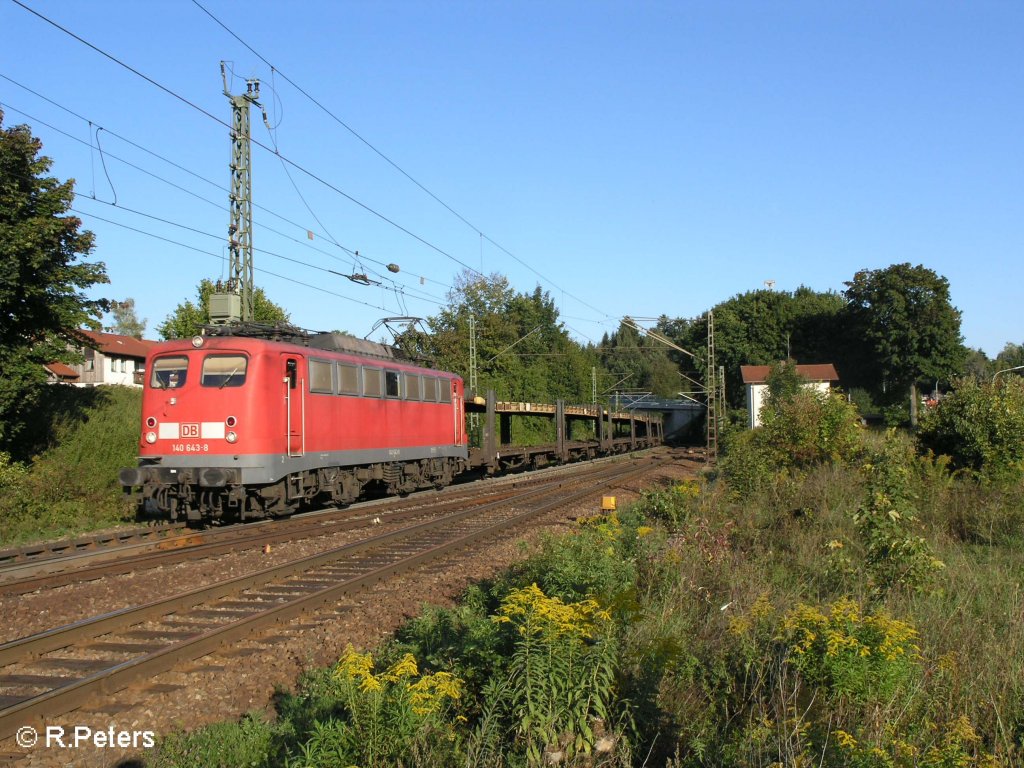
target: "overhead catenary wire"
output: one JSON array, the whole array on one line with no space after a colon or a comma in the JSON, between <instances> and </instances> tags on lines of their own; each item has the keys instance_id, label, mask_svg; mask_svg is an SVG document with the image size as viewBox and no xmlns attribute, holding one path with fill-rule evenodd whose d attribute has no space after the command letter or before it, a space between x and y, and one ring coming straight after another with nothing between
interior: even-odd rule
<instances>
[{"instance_id":1,"label":"overhead catenary wire","mask_svg":"<svg viewBox=\"0 0 1024 768\"><path fill-rule=\"evenodd\" d=\"M696 359L695 355L687 350L676 344L663 335L655 331L642 327L631 318L627 316L622 318L622 323L657 342L669 347L674 350L685 354L694 359Z\"/></svg>"},{"instance_id":2,"label":"overhead catenary wire","mask_svg":"<svg viewBox=\"0 0 1024 768\"><path fill-rule=\"evenodd\" d=\"M131 146L181 171L222 191L228 191L227 187L207 178L123 135L99 125L88 118L11 78L1 73L0 77L32 94L91 126L104 131ZM104 151L105 155L143 174L222 211L227 211L226 206L178 184L113 153ZM442 306L445 299L404 286L400 288L394 280L386 278L391 286L381 285L382 290L392 291L399 307L404 308L404 296ZM120 208L128 212L218 240L220 236L159 217L127 206L109 202L92 196L91 200ZM80 144L93 146L79 137L6 102L0 102L1 106ZM340 260L337 256L257 220L255 225L330 258ZM282 255L268 249L256 248L256 251L334 274L340 273ZM306 227L257 203L256 208L304 231L308 231ZM368 261L384 267L385 263L352 250L337 242L331 244L363 261ZM443 283L408 271L411 276L420 278L421 284L427 281L452 289ZM592 343L593 339L578 329L566 326L580 337ZM586 318L575 318L592 322L603 322ZM381 273L373 271L376 276L384 277ZM120 225L127 229L136 230L125 225Z\"/></svg>"},{"instance_id":3,"label":"overhead catenary wire","mask_svg":"<svg viewBox=\"0 0 1024 768\"><path fill-rule=\"evenodd\" d=\"M230 130L230 124L193 102L80 36L19 0L10 1L118 65L139 77L170 96ZM284 162L309 177L434 251L465 268L472 273L479 274L479 272L444 249L434 244L346 192L317 174L283 155L278 155ZM252 143L266 151L273 152L270 147L256 139L251 139Z\"/></svg>"},{"instance_id":4,"label":"overhead catenary wire","mask_svg":"<svg viewBox=\"0 0 1024 768\"><path fill-rule=\"evenodd\" d=\"M273 64L197 0L191 0L196 6L237 41L270 68L272 75L277 74L320 109L417 187L434 200L479 236L482 245L483 239L487 241L548 284L606 319L612 319L608 314L586 302L558 285L515 254L493 239L414 177L378 148ZM472 271L483 276L481 271L469 268Z\"/></svg>"},{"instance_id":5,"label":"overhead catenary wire","mask_svg":"<svg viewBox=\"0 0 1024 768\"><path fill-rule=\"evenodd\" d=\"M50 98L0 72L0 77L88 124L92 136L92 127L102 130L133 147L154 157L189 175L226 193L231 192L229 188L198 173L120 134L102 126ZM135 169L223 210L228 210L222 204L214 202L115 155L110 156ZM81 139L8 104L10 109L73 140L86 144ZM254 208L265 212L305 232L312 232L307 226L298 223L254 201ZM335 255L321 250L278 231L257 220L256 224L270 231L293 240L302 246L312 248L332 258L338 259ZM355 251L338 242L327 232L329 242L351 256L355 256ZM410 271L409 274L422 280L428 280L450 289L450 286L422 275ZM385 262L376 260L360 254L360 258L385 267Z\"/></svg>"},{"instance_id":6,"label":"overhead catenary wire","mask_svg":"<svg viewBox=\"0 0 1024 768\"><path fill-rule=\"evenodd\" d=\"M155 221L182 229L197 234L217 240L222 240L221 236L208 232L158 216L115 203L84 196L85 200L104 204ZM337 275L335 271L263 248L253 248L257 252L315 270ZM410 297L440 306L445 302L442 298L423 293L408 293ZM103 221L109 221L93 214L85 213Z\"/></svg>"},{"instance_id":7,"label":"overhead catenary wire","mask_svg":"<svg viewBox=\"0 0 1024 768\"><path fill-rule=\"evenodd\" d=\"M18 0L11 0L18 6L68 36L140 78L149 84L229 130L229 124L209 111L84 38ZM456 257L385 215L345 192L319 175L283 155L279 155L284 162L322 185L431 249L463 267L470 273L484 277L481 273ZM478 234L513 259L522 264L550 284L557 286L499 243L477 228L472 227ZM563 290L563 294L569 296L608 320L613 320L610 316L571 293ZM273 152L271 148L255 139L254 144L266 151Z\"/></svg>"},{"instance_id":8,"label":"overhead catenary wire","mask_svg":"<svg viewBox=\"0 0 1024 768\"><path fill-rule=\"evenodd\" d=\"M82 216L88 216L97 220L125 229L202 254L214 257L226 262L229 260L227 256L209 251L119 222L88 212L71 207L70 211ZM316 285L311 284L261 268L255 268L255 271L308 288L357 304L381 311L388 312L388 308L359 300Z\"/></svg>"},{"instance_id":9,"label":"overhead catenary wire","mask_svg":"<svg viewBox=\"0 0 1024 768\"><path fill-rule=\"evenodd\" d=\"M228 188L202 176L167 158L115 132L108 130L68 108L0 73L1 77L89 124L91 132L93 126L174 167L225 192L229 192ZM105 152L103 154L133 169L192 197L224 211L228 210L227 206L199 194L113 153ZM1 106L78 143L92 147L90 143L56 126L6 102L0 102ZM335 260L344 261L338 256L278 230L257 219L255 225ZM333 245L353 257L347 262L354 265L366 261L387 268L387 263L361 254L335 241L329 240ZM283 216L264 206L256 204L256 208L305 232L311 231L305 226ZM452 286L410 271L409 276L420 278L421 284L428 281L450 290ZM382 273L373 273L382 277Z\"/></svg>"},{"instance_id":10,"label":"overhead catenary wire","mask_svg":"<svg viewBox=\"0 0 1024 768\"><path fill-rule=\"evenodd\" d=\"M194 192L112 153L105 153L110 157L144 174L184 193L223 211L228 211L226 206ZM5 102L0 102L0 106L23 115L38 125L44 126L74 141L86 144L87 142L73 135ZM303 246L314 250L336 260L341 260L336 256L288 235L265 224L257 221L256 225L276 234L291 240ZM94 192L89 198L100 202L107 202L96 197ZM211 235L220 239L224 239L216 235ZM117 206L116 199L113 204Z\"/></svg>"}]
</instances>

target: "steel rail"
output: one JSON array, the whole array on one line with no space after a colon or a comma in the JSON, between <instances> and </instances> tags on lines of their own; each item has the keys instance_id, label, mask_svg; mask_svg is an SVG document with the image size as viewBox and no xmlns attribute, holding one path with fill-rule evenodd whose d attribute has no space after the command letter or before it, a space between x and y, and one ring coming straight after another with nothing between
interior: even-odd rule
<instances>
[{"instance_id":1,"label":"steel rail","mask_svg":"<svg viewBox=\"0 0 1024 768\"><path fill-rule=\"evenodd\" d=\"M91 534L75 538L41 542L0 550L0 573L21 567L29 563L40 563L72 557L76 554L93 552L99 549L118 548L127 542L137 540L150 544L150 540L160 541L173 535L173 532L185 528L185 523L175 523L149 526L150 527Z\"/></svg>"},{"instance_id":2,"label":"steel rail","mask_svg":"<svg viewBox=\"0 0 1024 768\"><path fill-rule=\"evenodd\" d=\"M14 595L156 567L169 565L188 560L224 554L253 545L273 544L307 537L324 536L365 526L372 515L387 516L386 522L397 522L447 509L465 502L458 499L442 500L417 498L412 501L391 499L369 507L361 505L354 516L351 507L308 513L302 516L190 533L152 543L138 544L128 547L107 549L93 553L80 553L63 560L48 560L38 565L47 571L59 563L78 561L81 567L27 576L0 582L0 596ZM531 485L558 482L550 477L536 477L525 480ZM492 497L516 492L512 490L486 490ZM600 466L574 475L583 477L602 471ZM125 556L125 551L144 546L145 551ZM24 567L34 568L36 563Z\"/></svg>"},{"instance_id":3,"label":"steel rail","mask_svg":"<svg viewBox=\"0 0 1024 768\"><path fill-rule=\"evenodd\" d=\"M284 621L317 606L494 535L548 511L600 492L593 485L504 518L483 528L427 548L285 603L269 604L266 609L144 655L124 661L75 681L29 698L0 711L0 739L10 735L20 725L42 717L60 714L76 707L95 693L112 693L125 687L140 677L158 674L185 660L199 658L221 646L269 624ZM432 520L225 582L135 608L126 609L11 642L0 647L5 665L28 656L33 657L141 623L156 616L175 614L197 605L293 576L362 552L452 528L454 524L508 506L508 501L498 501L438 519ZM648 471L659 462L647 461L638 466L614 467L605 480L621 481ZM530 491L515 499L515 503L549 495L561 489L556 487Z\"/></svg>"}]
</instances>

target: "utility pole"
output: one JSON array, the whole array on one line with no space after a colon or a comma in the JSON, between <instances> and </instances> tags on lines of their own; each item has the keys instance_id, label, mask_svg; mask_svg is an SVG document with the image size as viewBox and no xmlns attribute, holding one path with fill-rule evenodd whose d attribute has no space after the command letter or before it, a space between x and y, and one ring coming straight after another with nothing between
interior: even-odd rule
<instances>
[{"instance_id":1,"label":"utility pole","mask_svg":"<svg viewBox=\"0 0 1024 768\"><path fill-rule=\"evenodd\" d=\"M256 105L262 109L259 99L259 80L248 78L246 92L235 96L229 92L225 62L220 62L224 92L232 104L232 121L231 136L232 142L229 233L230 275L225 292L220 290L211 296L210 305L211 324L226 324L254 321L254 280L253 275L250 105Z\"/></svg>"}]
</instances>

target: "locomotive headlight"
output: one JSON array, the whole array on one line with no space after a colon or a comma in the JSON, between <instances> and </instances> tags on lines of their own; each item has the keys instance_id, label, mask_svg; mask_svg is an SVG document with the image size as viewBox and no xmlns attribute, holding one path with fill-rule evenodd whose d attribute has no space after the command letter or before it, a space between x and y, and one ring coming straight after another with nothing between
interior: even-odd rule
<instances>
[{"instance_id":1,"label":"locomotive headlight","mask_svg":"<svg viewBox=\"0 0 1024 768\"><path fill-rule=\"evenodd\" d=\"M230 431L226 434L225 438L228 443L235 443L238 439L237 435L234 431Z\"/></svg>"},{"instance_id":2,"label":"locomotive headlight","mask_svg":"<svg viewBox=\"0 0 1024 768\"><path fill-rule=\"evenodd\" d=\"M199 348L204 344L204 339L201 335L197 335L191 338L191 342L194 348Z\"/></svg>"},{"instance_id":3,"label":"locomotive headlight","mask_svg":"<svg viewBox=\"0 0 1024 768\"><path fill-rule=\"evenodd\" d=\"M146 433L145 438L146 442L150 444L154 444L157 440L157 436L155 432L151 431Z\"/></svg>"}]
</instances>

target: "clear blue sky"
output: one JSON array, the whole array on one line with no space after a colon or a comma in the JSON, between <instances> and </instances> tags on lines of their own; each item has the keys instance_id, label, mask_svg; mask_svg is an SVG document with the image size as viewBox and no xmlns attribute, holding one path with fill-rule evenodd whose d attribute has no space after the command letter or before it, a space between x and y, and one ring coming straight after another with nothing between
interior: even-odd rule
<instances>
[{"instance_id":1,"label":"clear blue sky","mask_svg":"<svg viewBox=\"0 0 1024 768\"><path fill-rule=\"evenodd\" d=\"M115 1L22 0L25 4L227 123L231 121L218 62L231 61L234 91L256 76L274 133L253 113L253 137L415 236L411 236L292 166L290 180L275 155L254 146L255 247L313 265L296 264L257 250L255 281L303 327L366 334L383 315L434 315L464 266L506 275L517 290L548 289L577 338L598 341L624 315L694 317L720 301L773 280L776 289L840 290L857 270L905 262L925 265L949 279L966 343L995 355L1006 342L1024 343L1019 317L1024 258L1024 2L470 2L237 2L200 0L206 8L277 69L276 73L189 0ZM55 162L55 175L76 178L79 209L112 279L101 295L135 299L150 331L193 291L200 278L226 276L227 193L130 145L122 136L225 188L229 182L228 129L16 5L0 0L0 73L82 116L83 120L0 78L6 125L28 122ZM365 273L385 286L361 286L325 270ZM282 72L363 138L358 138L280 77ZM107 223L97 216L176 241L206 254ZM369 147L363 139L445 203L437 202ZM132 211L191 227L191 232ZM123 162L175 183L177 189Z\"/></svg>"}]
</instances>

